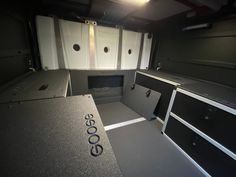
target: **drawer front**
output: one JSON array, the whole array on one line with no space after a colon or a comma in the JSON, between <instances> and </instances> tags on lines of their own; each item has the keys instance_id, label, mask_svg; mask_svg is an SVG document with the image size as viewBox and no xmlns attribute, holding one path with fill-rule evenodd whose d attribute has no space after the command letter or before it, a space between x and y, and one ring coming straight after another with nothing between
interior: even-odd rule
<instances>
[{"instance_id":1,"label":"drawer front","mask_svg":"<svg viewBox=\"0 0 236 177\"><path fill-rule=\"evenodd\" d=\"M175 87L173 85L169 84L166 83L143 75L139 73L136 73L136 78L135 83L153 90L161 93L161 96L157 106L154 112L154 114L163 120L165 119L165 117L169 104L171 98L172 92Z\"/></svg>"},{"instance_id":2,"label":"drawer front","mask_svg":"<svg viewBox=\"0 0 236 177\"><path fill-rule=\"evenodd\" d=\"M206 171L213 177L233 177L235 176L236 168L236 161L231 158L227 155L204 139L187 127L172 117L170 115L166 129L165 133L193 159Z\"/></svg>"},{"instance_id":3,"label":"drawer front","mask_svg":"<svg viewBox=\"0 0 236 177\"><path fill-rule=\"evenodd\" d=\"M236 153L236 140L234 136L236 135L236 116L220 109L198 100L181 93L177 92L174 103L171 111L195 127L204 133L224 146L228 149L235 153Z\"/></svg>"}]
</instances>

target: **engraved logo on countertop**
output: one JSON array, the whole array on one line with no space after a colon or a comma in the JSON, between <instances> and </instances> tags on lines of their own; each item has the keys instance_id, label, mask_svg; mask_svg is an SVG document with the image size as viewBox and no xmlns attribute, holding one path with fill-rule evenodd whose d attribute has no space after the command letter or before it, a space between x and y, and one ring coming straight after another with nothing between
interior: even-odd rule
<instances>
[{"instance_id":1,"label":"engraved logo on countertop","mask_svg":"<svg viewBox=\"0 0 236 177\"><path fill-rule=\"evenodd\" d=\"M85 125L87 126L88 142L91 146L90 150L90 154L95 157L99 156L103 153L103 149L102 145L99 144L100 140L100 136L97 134L97 130L96 123L94 119L94 115L92 114L89 114L85 115L85 121L86 119Z\"/></svg>"}]
</instances>

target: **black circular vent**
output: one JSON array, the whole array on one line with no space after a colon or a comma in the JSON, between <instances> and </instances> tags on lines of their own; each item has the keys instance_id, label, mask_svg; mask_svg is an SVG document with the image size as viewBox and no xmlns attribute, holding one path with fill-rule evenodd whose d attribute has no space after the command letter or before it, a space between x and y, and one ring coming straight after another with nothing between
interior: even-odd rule
<instances>
[{"instance_id":1,"label":"black circular vent","mask_svg":"<svg viewBox=\"0 0 236 177\"><path fill-rule=\"evenodd\" d=\"M75 51L79 51L80 49L80 48L79 44L75 44L74 43L73 48Z\"/></svg>"}]
</instances>

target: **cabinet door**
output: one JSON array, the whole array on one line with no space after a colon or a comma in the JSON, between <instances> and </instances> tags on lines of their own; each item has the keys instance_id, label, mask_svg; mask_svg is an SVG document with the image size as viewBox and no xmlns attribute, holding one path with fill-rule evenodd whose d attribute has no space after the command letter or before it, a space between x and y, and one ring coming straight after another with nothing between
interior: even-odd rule
<instances>
[{"instance_id":1,"label":"cabinet door","mask_svg":"<svg viewBox=\"0 0 236 177\"><path fill-rule=\"evenodd\" d=\"M96 69L116 69L117 67L118 48L119 42L119 29L106 27L98 26L96 26L95 29L95 33L96 39L95 37L96 47Z\"/></svg>"},{"instance_id":2,"label":"cabinet door","mask_svg":"<svg viewBox=\"0 0 236 177\"><path fill-rule=\"evenodd\" d=\"M149 64L150 56L152 41L152 35L150 35L147 33L145 33L144 36L144 42L143 44L142 55L140 69L148 69Z\"/></svg>"},{"instance_id":3,"label":"cabinet door","mask_svg":"<svg viewBox=\"0 0 236 177\"><path fill-rule=\"evenodd\" d=\"M195 161L213 177L234 177L235 175L236 164L235 160L210 143L187 127L174 118L170 116L168 122L165 133L180 147Z\"/></svg>"},{"instance_id":4,"label":"cabinet door","mask_svg":"<svg viewBox=\"0 0 236 177\"><path fill-rule=\"evenodd\" d=\"M89 69L89 29L87 24L83 24L81 23L63 20L59 20L61 35L63 47L63 51L64 55L65 65L67 69Z\"/></svg>"},{"instance_id":5,"label":"cabinet door","mask_svg":"<svg viewBox=\"0 0 236 177\"><path fill-rule=\"evenodd\" d=\"M38 42L39 46L40 56L41 60L42 68L46 70L52 70L57 69L59 68L58 63L57 50L56 46L55 31L54 26L54 22L53 18L49 17L40 16L36 16L36 25Z\"/></svg>"},{"instance_id":6,"label":"cabinet door","mask_svg":"<svg viewBox=\"0 0 236 177\"><path fill-rule=\"evenodd\" d=\"M121 64L121 69L136 69L137 67L139 55L140 50L141 34L141 33L124 30L123 29L122 43L122 47Z\"/></svg>"},{"instance_id":7,"label":"cabinet door","mask_svg":"<svg viewBox=\"0 0 236 177\"><path fill-rule=\"evenodd\" d=\"M215 107L191 97L186 95L182 93L177 92L174 103L172 108L172 112L179 116L184 120L204 133L221 144L225 147L230 150L234 153L236 153L236 141L232 141L232 135L235 135L236 133L235 127L236 123L236 116L230 113Z\"/></svg>"}]
</instances>

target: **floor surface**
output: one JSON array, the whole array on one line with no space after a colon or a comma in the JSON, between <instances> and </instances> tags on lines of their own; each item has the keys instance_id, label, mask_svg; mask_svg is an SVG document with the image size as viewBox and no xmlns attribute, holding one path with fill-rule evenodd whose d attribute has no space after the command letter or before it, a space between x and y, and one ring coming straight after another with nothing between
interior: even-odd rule
<instances>
[{"instance_id":1,"label":"floor surface","mask_svg":"<svg viewBox=\"0 0 236 177\"><path fill-rule=\"evenodd\" d=\"M144 121L121 127L110 130L107 131L108 136L119 165L124 176L125 177L203 177L204 175L181 153L165 136L161 134L161 129L162 125L159 121L155 120L151 121L144 120ZM97 105L100 115L104 125L105 126L122 122L129 120L136 119L141 117L131 109L119 102L114 102L116 103L112 103Z\"/></svg>"}]
</instances>

